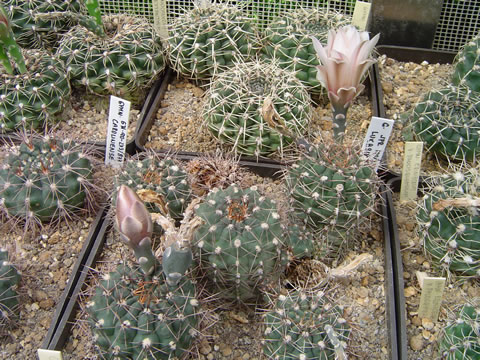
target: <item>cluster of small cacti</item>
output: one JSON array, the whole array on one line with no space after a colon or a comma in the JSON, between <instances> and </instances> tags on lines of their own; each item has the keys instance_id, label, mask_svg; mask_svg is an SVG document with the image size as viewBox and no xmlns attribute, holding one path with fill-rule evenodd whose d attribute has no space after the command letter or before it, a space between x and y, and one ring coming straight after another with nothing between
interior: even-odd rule
<instances>
[{"instance_id":1,"label":"cluster of small cacti","mask_svg":"<svg viewBox=\"0 0 480 360\"><path fill-rule=\"evenodd\" d=\"M337 257L341 249L348 245L349 239L353 239L360 228L368 222L369 215L375 211L376 198L378 193L378 179L372 163L363 157L358 149L347 147L341 144L333 143L332 144L313 147L288 169L285 179L291 202L296 214L306 225L319 234L322 240L317 245L316 254L323 259Z\"/></svg>"},{"instance_id":2,"label":"cluster of small cacti","mask_svg":"<svg viewBox=\"0 0 480 360\"><path fill-rule=\"evenodd\" d=\"M181 163L170 158L163 159L152 153L140 157L129 159L125 162L121 171L116 178L117 189L121 185L126 185L135 190L146 204L148 209L152 212L156 212L166 214L175 219L180 220L187 206L192 198L192 190L189 182L188 175Z\"/></svg>"},{"instance_id":3,"label":"cluster of small cacti","mask_svg":"<svg viewBox=\"0 0 480 360\"><path fill-rule=\"evenodd\" d=\"M464 45L464 46L458 53L455 59L454 66L454 72L452 80L453 84L467 86L473 91L480 92L480 32Z\"/></svg>"},{"instance_id":4,"label":"cluster of small cacti","mask_svg":"<svg viewBox=\"0 0 480 360\"><path fill-rule=\"evenodd\" d=\"M422 200L419 205L417 213L417 221L419 225L419 234L424 243L425 250L442 270L468 276L480 276L480 217L478 213L480 186L480 175L477 169L473 168L466 171L457 171L433 178L428 181L429 185Z\"/></svg>"},{"instance_id":5,"label":"cluster of small cacti","mask_svg":"<svg viewBox=\"0 0 480 360\"><path fill-rule=\"evenodd\" d=\"M254 57L260 48L260 39L252 19L245 16L241 10L233 6L219 3L214 4L204 0L197 2L192 10L186 12L174 20L169 26L169 37L166 42L168 57L174 70L185 77L197 80L207 80L223 71L236 62L245 62Z\"/></svg>"},{"instance_id":6,"label":"cluster of small cacti","mask_svg":"<svg viewBox=\"0 0 480 360\"><path fill-rule=\"evenodd\" d=\"M451 360L474 360L480 358L480 307L466 304L462 308L458 314L457 318L454 322L450 322L443 330L443 334L439 346L442 359Z\"/></svg>"},{"instance_id":7,"label":"cluster of small cacti","mask_svg":"<svg viewBox=\"0 0 480 360\"><path fill-rule=\"evenodd\" d=\"M281 155L293 146L294 138L306 136L308 125L311 120L313 112L309 95L304 87L292 72L284 70L273 64L258 61L238 64L234 67L218 75L212 83L208 93L203 112L209 130L222 143L230 145L236 153L258 157L276 153Z\"/></svg>"},{"instance_id":8,"label":"cluster of small cacti","mask_svg":"<svg viewBox=\"0 0 480 360\"><path fill-rule=\"evenodd\" d=\"M19 300L17 288L21 279L21 275L14 265L8 261L8 252L4 249L0 249L0 334L3 334L3 330L14 324L20 313Z\"/></svg>"},{"instance_id":9,"label":"cluster of small cacti","mask_svg":"<svg viewBox=\"0 0 480 360\"><path fill-rule=\"evenodd\" d=\"M350 330L346 321L343 317L342 309L330 302L322 291L311 293L296 291L285 295L281 295L273 302L273 307L264 314L264 331L263 350L268 359L284 359L320 360L346 359L345 349Z\"/></svg>"},{"instance_id":10,"label":"cluster of small cacti","mask_svg":"<svg viewBox=\"0 0 480 360\"><path fill-rule=\"evenodd\" d=\"M272 59L276 61L280 67L295 72L296 77L304 84L311 93L318 96L326 91L319 81L317 77L317 67L319 63L312 41L312 36L316 37L321 43L326 43L327 39L328 31L333 28L337 28L351 23L351 17L329 9L323 9L299 8L299 9L283 14L271 22L265 29L265 45L262 50L265 59Z\"/></svg>"},{"instance_id":11,"label":"cluster of small cacti","mask_svg":"<svg viewBox=\"0 0 480 360\"><path fill-rule=\"evenodd\" d=\"M45 221L55 222L62 218L69 218L76 212L85 208L86 203L90 206L94 202L92 191L94 187L92 178L93 168L87 149L82 147L67 139L59 140L49 137L30 136L25 138L19 146L12 146L0 171L0 209L7 217L22 220L27 224L39 223Z\"/></svg>"},{"instance_id":12,"label":"cluster of small cacti","mask_svg":"<svg viewBox=\"0 0 480 360\"><path fill-rule=\"evenodd\" d=\"M478 157L480 149L480 93L476 93L464 86L451 86L438 90L433 90L426 94L421 102L417 103L413 111L412 118L413 129L418 138L424 142L427 150L451 159L473 161Z\"/></svg>"}]
</instances>

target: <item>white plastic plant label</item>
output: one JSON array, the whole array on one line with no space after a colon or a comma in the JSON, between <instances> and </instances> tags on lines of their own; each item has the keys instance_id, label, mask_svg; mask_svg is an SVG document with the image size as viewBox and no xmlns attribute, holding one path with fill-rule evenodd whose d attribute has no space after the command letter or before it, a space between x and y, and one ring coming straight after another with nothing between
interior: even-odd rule
<instances>
[{"instance_id":1,"label":"white plastic plant label","mask_svg":"<svg viewBox=\"0 0 480 360\"><path fill-rule=\"evenodd\" d=\"M421 161L423 149L423 142L406 142L404 152L404 160L402 170L402 176L400 194L400 201L406 201L415 199L417 195L418 184L421 166Z\"/></svg>"},{"instance_id":2,"label":"white plastic plant label","mask_svg":"<svg viewBox=\"0 0 480 360\"><path fill-rule=\"evenodd\" d=\"M365 31L368 23L371 6L372 4L368 2L362 1L356 1L353 14L352 20L352 24L356 26L357 26L360 31Z\"/></svg>"},{"instance_id":3,"label":"white plastic plant label","mask_svg":"<svg viewBox=\"0 0 480 360\"><path fill-rule=\"evenodd\" d=\"M122 166L125 155L127 137L127 133L129 122L130 102L115 96L110 96L110 103L108 120L107 137L106 145L105 164L110 165L114 167L118 167Z\"/></svg>"},{"instance_id":4,"label":"white plastic plant label","mask_svg":"<svg viewBox=\"0 0 480 360\"><path fill-rule=\"evenodd\" d=\"M166 4L167 0L152 0L154 20L154 26L157 31L159 35L162 39L166 39L168 36L167 23L168 25L167 18L167 6Z\"/></svg>"},{"instance_id":5,"label":"white plastic plant label","mask_svg":"<svg viewBox=\"0 0 480 360\"><path fill-rule=\"evenodd\" d=\"M423 283L418 314L419 318L427 318L434 322L438 321L438 316L440 309L443 294L446 280L446 278L442 277L423 277Z\"/></svg>"},{"instance_id":6,"label":"white plastic plant label","mask_svg":"<svg viewBox=\"0 0 480 360\"><path fill-rule=\"evenodd\" d=\"M40 360L63 360L63 357L61 351L53 350L42 349L38 349L37 352L39 359Z\"/></svg>"},{"instance_id":7,"label":"white plastic plant label","mask_svg":"<svg viewBox=\"0 0 480 360\"><path fill-rule=\"evenodd\" d=\"M393 129L394 122L393 120L377 117L372 117L363 145L363 152L366 157L373 160L377 162L377 169L382 158L390 136Z\"/></svg>"}]
</instances>

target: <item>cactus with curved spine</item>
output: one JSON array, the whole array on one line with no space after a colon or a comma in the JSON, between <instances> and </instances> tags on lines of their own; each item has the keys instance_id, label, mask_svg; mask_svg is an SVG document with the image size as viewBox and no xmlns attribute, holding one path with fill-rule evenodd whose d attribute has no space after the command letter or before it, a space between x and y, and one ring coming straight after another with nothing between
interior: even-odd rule
<instances>
[{"instance_id":1,"label":"cactus with curved spine","mask_svg":"<svg viewBox=\"0 0 480 360\"><path fill-rule=\"evenodd\" d=\"M292 146L293 137L302 137L306 136L308 125L311 120L313 112L309 96L304 87L292 72L285 71L273 64L257 61L249 63L241 63L217 76L211 85L203 111L205 120L211 133L221 142L231 146L235 153L259 157L277 153L281 156ZM282 129L281 133L277 128Z\"/></svg>"},{"instance_id":2,"label":"cactus with curved spine","mask_svg":"<svg viewBox=\"0 0 480 360\"><path fill-rule=\"evenodd\" d=\"M467 276L480 276L480 216L477 211L480 204L479 192L480 186L480 176L476 167L466 170L456 170L449 174L429 179L425 194L418 206L417 213L418 230L421 239L423 239L425 252L431 256L435 264L445 271Z\"/></svg>"},{"instance_id":3,"label":"cactus with curved spine","mask_svg":"<svg viewBox=\"0 0 480 360\"><path fill-rule=\"evenodd\" d=\"M412 128L417 137L425 143L428 150L454 160L473 161L477 158L480 147L480 93L476 93L464 86L457 87L451 86L443 89L431 91L425 95L421 102L417 103L412 114Z\"/></svg>"},{"instance_id":4,"label":"cactus with curved spine","mask_svg":"<svg viewBox=\"0 0 480 360\"><path fill-rule=\"evenodd\" d=\"M333 10L305 8L300 8L293 11L283 14L272 21L265 29L266 41L262 53L265 59L275 59L281 68L295 72L296 76L309 91L311 93L318 96L327 93L317 78L317 67L319 63L312 41L312 36L316 37L321 43L326 43L328 31L333 28L337 28L351 23L351 17L342 14Z\"/></svg>"},{"instance_id":5,"label":"cactus with curved spine","mask_svg":"<svg viewBox=\"0 0 480 360\"><path fill-rule=\"evenodd\" d=\"M95 200L92 191L94 187L92 179L93 169L88 149L78 145L67 139L60 141L48 136L42 137L33 135L24 138L23 142L10 150L0 171L0 208L6 216L25 221L25 226L46 221L56 222L63 218L69 218L76 212L85 208L85 204L91 207Z\"/></svg>"},{"instance_id":6,"label":"cactus with curved spine","mask_svg":"<svg viewBox=\"0 0 480 360\"><path fill-rule=\"evenodd\" d=\"M476 92L480 92L480 32L463 46L456 56L454 63L454 71L452 79L453 84L467 86Z\"/></svg>"},{"instance_id":7,"label":"cactus with curved spine","mask_svg":"<svg viewBox=\"0 0 480 360\"><path fill-rule=\"evenodd\" d=\"M305 224L320 235L320 242L316 244L316 254L324 260L337 255L344 246L348 246L349 239L354 237L354 233L368 222L368 216L374 212L378 190L378 178L374 169L374 164L366 159L355 146L350 148L338 143L333 143L323 146L312 147L295 163L290 167L285 176L286 185L290 196L290 200L297 216Z\"/></svg>"},{"instance_id":8,"label":"cactus with curved spine","mask_svg":"<svg viewBox=\"0 0 480 360\"><path fill-rule=\"evenodd\" d=\"M443 359L450 360L474 360L480 358L480 308L477 306L472 306L467 304L462 307L455 322L449 323L443 330L443 335L440 341L440 351Z\"/></svg>"},{"instance_id":9,"label":"cactus with curved spine","mask_svg":"<svg viewBox=\"0 0 480 360\"><path fill-rule=\"evenodd\" d=\"M204 0L202 4L198 1L193 9L176 18L169 26L169 37L166 41L167 52L170 63L175 71L186 77L197 80L207 80L225 70L236 62L244 62L254 57L260 48L260 42L257 30L252 20L245 16L239 8L223 4L214 4Z\"/></svg>"},{"instance_id":10,"label":"cactus with curved spine","mask_svg":"<svg viewBox=\"0 0 480 360\"><path fill-rule=\"evenodd\" d=\"M151 248L152 222L149 214L139 197L128 187L122 186L118 193L116 223L122 239L132 248L140 266L136 268L121 264L115 271L105 275L95 290L95 294L87 305L88 319L101 357L105 359L170 359L181 356L189 350L197 333L199 306L195 286L184 273L172 283L168 281L161 263L156 259Z\"/></svg>"},{"instance_id":11,"label":"cactus with curved spine","mask_svg":"<svg viewBox=\"0 0 480 360\"><path fill-rule=\"evenodd\" d=\"M341 308L330 303L325 297L324 292L310 293L294 291L286 295L280 295L273 303L271 308L264 315L264 329L263 352L270 359L294 360L292 359L313 360L346 359L345 349L350 330L346 321L342 316Z\"/></svg>"},{"instance_id":12,"label":"cactus with curved spine","mask_svg":"<svg viewBox=\"0 0 480 360\"><path fill-rule=\"evenodd\" d=\"M158 156L151 152L146 155L139 158L134 158L126 160L122 170L116 178L117 186L124 184L132 188L141 195L146 204L148 209L152 212L158 212L166 215L167 213L174 219L179 220L183 217L183 213L192 198L192 191L187 174L181 163L169 158L162 159Z\"/></svg>"},{"instance_id":13,"label":"cactus with curved spine","mask_svg":"<svg viewBox=\"0 0 480 360\"><path fill-rule=\"evenodd\" d=\"M0 249L0 332L11 325L19 315L20 308L19 307L19 303L18 294L16 290L21 279L21 274L8 260L8 252L4 249Z\"/></svg>"}]
</instances>

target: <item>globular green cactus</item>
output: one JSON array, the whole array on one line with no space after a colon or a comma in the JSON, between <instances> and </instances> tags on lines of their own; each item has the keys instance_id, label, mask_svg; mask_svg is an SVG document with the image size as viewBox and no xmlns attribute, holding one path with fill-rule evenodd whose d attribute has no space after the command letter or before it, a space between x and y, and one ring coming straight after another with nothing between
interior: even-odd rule
<instances>
[{"instance_id":1,"label":"globular green cactus","mask_svg":"<svg viewBox=\"0 0 480 360\"><path fill-rule=\"evenodd\" d=\"M11 148L0 171L0 208L7 217L24 220L26 224L43 222L47 221L56 222L63 218L68 218L81 209L85 209L85 205L91 206L94 201L93 188L93 168L88 149L75 144L70 140L57 140L48 136L42 137L32 135L25 138L20 145Z\"/></svg>"},{"instance_id":2,"label":"globular green cactus","mask_svg":"<svg viewBox=\"0 0 480 360\"><path fill-rule=\"evenodd\" d=\"M478 157L480 149L480 93L476 93L464 86L457 87L451 86L443 89L431 91L425 95L422 101L416 104L411 117L413 131L418 138L425 143L427 150L454 160L473 161Z\"/></svg>"},{"instance_id":3,"label":"globular green cactus","mask_svg":"<svg viewBox=\"0 0 480 360\"><path fill-rule=\"evenodd\" d=\"M163 159L156 155L151 153L141 155L140 158L133 158L126 160L121 171L116 178L117 187L123 184L133 188L141 197L150 211L160 213L171 216L174 219L179 220L183 217L183 213L193 196L187 173L181 163L167 157Z\"/></svg>"},{"instance_id":4,"label":"globular green cactus","mask_svg":"<svg viewBox=\"0 0 480 360\"><path fill-rule=\"evenodd\" d=\"M288 170L285 175L285 182L295 214L311 229L320 235L316 245L316 255L323 259L336 258L342 248L348 246L349 240L355 238L355 234L360 228L368 223L369 216L374 212L378 190L378 178L374 169L374 164L367 160L356 147L349 147L336 143L312 147L295 163Z\"/></svg>"},{"instance_id":5,"label":"globular green cactus","mask_svg":"<svg viewBox=\"0 0 480 360\"><path fill-rule=\"evenodd\" d=\"M281 224L281 220L274 201L263 196L253 187L243 190L233 184L224 190L216 189L212 190L203 203L196 208L195 214L205 222L197 228L193 235L192 248L195 260L199 263L199 267L214 284L215 290L222 298L242 303L259 300L260 290L268 284L278 279L288 261L285 249L286 245Z\"/></svg>"},{"instance_id":6,"label":"globular green cactus","mask_svg":"<svg viewBox=\"0 0 480 360\"><path fill-rule=\"evenodd\" d=\"M428 179L425 194L418 206L417 217L419 236L423 239L425 252L431 256L435 264L445 271L467 276L480 276L480 216L477 211L480 204L480 176L477 169L472 168L465 170L456 170L448 174Z\"/></svg>"},{"instance_id":7,"label":"globular green cactus","mask_svg":"<svg viewBox=\"0 0 480 360\"><path fill-rule=\"evenodd\" d=\"M183 273L170 283L161 264L155 257L151 248L152 223L149 213L134 191L123 185L118 194L117 203L117 226L122 238L133 250L140 266L132 267L124 264L103 277L86 307L88 318L101 359L170 359L181 356L189 351L197 333L199 302L196 296L196 289L190 278Z\"/></svg>"},{"instance_id":8,"label":"globular green cactus","mask_svg":"<svg viewBox=\"0 0 480 360\"><path fill-rule=\"evenodd\" d=\"M70 78L73 88L83 88L92 93L100 95L115 95L138 103L147 89L164 69L165 63L163 48L160 39L153 26L145 19L124 14L119 14L99 17L98 1L87 1L87 6L90 14L95 15L88 21L84 21L70 29L66 34L64 34L56 52L57 56L63 60L70 71Z\"/></svg>"},{"instance_id":9,"label":"globular green cactus","mask_svg":"<svg viewBox=\"0 0 480 360\"><path fill-rule=\"evenodd\" d=\"M273 20L265 29L265 45L262 50L262 54L265 59L275 59L282 68L295 72L296 76L309 91L311 93L315 95L326 94L325 90L317 78L317 67L319 63L312 41L312 36L316 37L320 42L326 44L329 29L337 28L351 23L351 17L329 9L324 9L300 8L286 13L285 13Z\"/></svg>"},{"instance_id":10,"label":"globular green cactus","mask_svg":"<svg viewBox=\"0 0 480 360\"><path fill-rule=\"evenodd\" d=\"M20 311L18 294L16 290L21 279L21 275L14 265L8 261L8 252L4 249L0 249L0 335L3 330L12 325L18 316Z\"/></svg>"},{"instance_id":11,"label":"globular green cactus","mask_svg":"<svg viewBox=\"0 0 480 360\"><path fill-rule=\"evenodd\" d=\"M5 0L3 3L9 16L12 20L12 29L19 45L23 48L39 48L50 49L56 46L62 34L75 24L75 15L80 14L84 8L82 1L74 0L51 0L47 1L41 0Z\"/></svg>"},{"instance_id":12,"label":"globular green cactus","mask_svg":"<svg viewBox=\"0 0 480 360\"><path fill-rule=\"evenodd\" d=\"M480 358L480 307L467 304L459 311L457 319L453 322L448 324L443 330L443 335L440 341L440 350L442 359L451 360L474 360Z\"/></svg>"},{"instance_id":13,"label":"globular green cactus","mask_svg":"<svg viewBox=\"0 0 480 360\"><path fill-rule=\"evenodd\" d=\"M197 1L194 8L175 19L169 26L169 37L166 41L167 52L170 63L174 70L185 77L197 80L207 80L225 70L236 62L244 62L254 57L260 48L260 42L257 30L252 20L244 15L241 10L233 6L203 0Z\"/></svg>"},{"instance_id":14,"label":"globular green cactus","mask_svg":"<svg viewBox=\"0 0 480 360\"><path fill-rule=\"evenodd\" d=\"M264 331L263 350L268 359L289 360L330 360L346 358L345 350L350 331L347 322L342 316L342 309L326 300L324 292L310 293L298 291L293 291L286 295L281 295L271 304L271 308L264 315Z\"/></svg>"},{"instance_id":15,"label":"globular green cactus","mask_svg":"<svg viewBox=\"0 0 480 360\"><path fill-rule=\"evenodd\" d=\"M273 64L257 61L248 63L238 63L235 67L218 75L211 85L203 111L205 120L210 131L220 142L232 147L235 153L259 157L276 153L281 156L290 149L294 147L293 138L306 136L308 126L313 114L310 98L304 87L292 72L284 70Z\"/></svg>"},{"instance_id":16,"label":"globular green cactus","mask_svg":"<svg viewBox=\"0 0 480 360\"><path fill-rule=\"evenodd\" d=\"M476 92L480 92L480 31L479 33L463 46L463 47L458 53L454 62L454 71L452 79L453 84L467 86Z\"/></svg>"}]
</instances>

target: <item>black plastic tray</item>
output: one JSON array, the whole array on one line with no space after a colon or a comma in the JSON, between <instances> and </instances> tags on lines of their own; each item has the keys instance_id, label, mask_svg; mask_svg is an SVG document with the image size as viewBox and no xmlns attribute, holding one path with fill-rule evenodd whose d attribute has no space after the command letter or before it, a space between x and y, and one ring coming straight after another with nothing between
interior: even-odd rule
<instances>
[{"instance_id":1,"label":"black plastic tray","mask_svg":"<svg viewBox=\"0 0 480 360\"><path fill-rule=\"evenodd\" d=\"M56 350L61 350L70 334L70 330L79 307L80 295L85 286L88 269L93 268L96 260L102 252L110 222L105 220L106 208L98 217L99 222L93 227L88 240L74 269L76 272L65 291L57 310L48 335L43 344L43 349ZM388 333L390 359L395 360L407 359L400 356L400 350L403 345L399 341L405 338L398 338L398 317L396 313L398 307L396 286L394 264L399 261L393 258L395 253L399 257L399 252L394 253L391 237L392 228L388 206L388 192L383 184L381 191L382 201L382 226L384 237L386 297L386 321ZM279 178L285 168L280 165L260 163L256 161L241 160L241 165L263 177ZM194 154L176 154L177 159L186 161L198 157Z\"/></svg>"},{"instance_id":2,"label":"black plastic tray","mask_svg":"<svg viewBox=\"0 0 480 360\"><path fill-rule=\"evenodd\" d=\"M452 63L455 57L456 53L436 50L419 48L388 45L381 45L375 48L379 55L385 55L398 61L421 63L425 61L432 63L448 64ZM379 116L386 119L386 112L383 99L384 99L383 90L381 84L381 73L377 66L377 85L379 112ZM391 170L386 169L384 177L386 181L401 176L401 174Z\"/></svg>"},{"instance_id":3,"label":"black plastic tray","mask_svg":"<svg viewBox=\"0 0 480 360\"><path fill-rule=\"evenodd\" d=\"M168 68L163 79L163 82L147 113L135 134L135 144L139 152L146 151L145 145L147 138L151 128L156 120L156 115L167 90L168 86L178 74L170 68ZM366 92L371 102L373 116L380 116L379 111L378 82L378 68L376 64L370 70L365 82ZM180 155L199 157L203 153L194 152L178 151L171 149L154 149L155 152L164 154L174 152ZM260 157L258 161L264 164L282 165L281 162L263 157ZM250 162L257 162L256 158L251 156L241 156L241 159Z\"/></svg>"}]
</instances>

